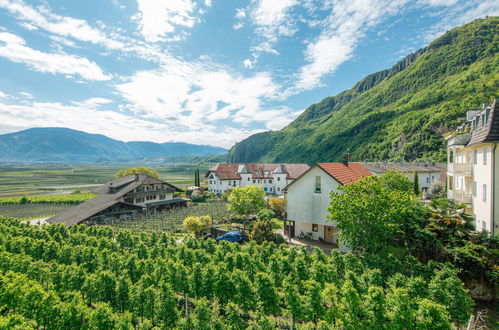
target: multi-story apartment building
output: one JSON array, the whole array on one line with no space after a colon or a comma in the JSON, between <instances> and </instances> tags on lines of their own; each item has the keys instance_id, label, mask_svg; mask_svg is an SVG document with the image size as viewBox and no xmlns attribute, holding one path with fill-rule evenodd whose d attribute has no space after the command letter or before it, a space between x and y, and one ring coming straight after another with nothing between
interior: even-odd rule
<instances>
[{"instance_id":1,"label":"multi-story apartment building","mask_svg":"<svg viewBox=\"0 0 499 330\"><path fill-rule=\"evenodd\" d=\"M448 156L447 179L448 197L456 201L467 205L466 212L474 216L476 231L486 231L496 234L499 230L499 112L496 101L491 105L484 104L482 108L467 112L467 120L453 133L447 137L448 149Z\"/></svg>"},{"instance_id":2,"label":"multi-story apartment building","mask_svg":"<svg viewBox=\"0 0 499 330\"><path fill-rule=\"evenodd\" d=\"M266 164L248 163L244 164L236 163L220 163L209 169L205 176L208 181L208 190L215 194L221 194L226 192L235 187L244 187L248 185L253 185L262 186L262 189L268 194L283 195L283 189L294 180L310 168L307 164Z\"/></svg>"}]
</instances>

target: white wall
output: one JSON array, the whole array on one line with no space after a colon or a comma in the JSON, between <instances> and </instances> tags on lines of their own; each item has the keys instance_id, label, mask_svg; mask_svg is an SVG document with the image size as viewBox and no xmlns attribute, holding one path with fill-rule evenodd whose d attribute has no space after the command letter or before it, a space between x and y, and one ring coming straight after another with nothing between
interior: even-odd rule
<instances>
[{"instance_id":1,"label":"white wall","mask_svg":"<svg viewBox=\"0 0 499 330\"><path fill-rule=\"evenodd\" d=\"M333 226L335 223L326 222L330 200L330 191L337 191L339 183L317 166L314 166L311 170L301 177L288 187L287 192L287 218L294 221L308 223L314 223ZM316 176L321 176L321 193L315 193L315 184Z\"/></svg>"},{"instance_id":2,"label":"white wall","mask_svg":"<svg viewBox=\"0 0 499 330\"><path fill-rule=\"evenodd\" d=\"M493 226L492 203L493 205L492 196L492 191L495 187L492 183L493 168L492 155L492 147L489 145L480 145L472 149L472 154L475 155L473 150L477 149L477 157L476 164L473 163L473 179L476 183L476 196L473 196L473 213L475 217L475 224L477 232L482 230L491 231ZM483 184L487 186L485 200L483 201L484 197ZM487 158L486 164L484 164L484 156Z\"/></svg>"}]
</instances>

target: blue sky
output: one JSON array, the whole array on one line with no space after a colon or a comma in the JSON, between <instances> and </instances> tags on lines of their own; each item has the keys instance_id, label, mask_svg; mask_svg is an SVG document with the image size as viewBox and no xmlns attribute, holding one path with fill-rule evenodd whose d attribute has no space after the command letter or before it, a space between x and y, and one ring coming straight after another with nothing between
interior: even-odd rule
<instances>
[{"instance_id":1,"label":"blue sky","mask_svg":"<svg viewBox=\"0 0 499 330\"><path fill-rule=\"evenodd\" d=\"M0 134L33 127L66 127L104 135L124 141L143 140L159 142L178 141L227 147L252 134L263 131L281 129L310 105L349 88L366 75L390 67L399 59L426 44L447 30L480 17L499 15L499 2L495 0L472 1L456 0L255 0L134 0L36 1L0 0Z\"/></svg>"}]
</instances>

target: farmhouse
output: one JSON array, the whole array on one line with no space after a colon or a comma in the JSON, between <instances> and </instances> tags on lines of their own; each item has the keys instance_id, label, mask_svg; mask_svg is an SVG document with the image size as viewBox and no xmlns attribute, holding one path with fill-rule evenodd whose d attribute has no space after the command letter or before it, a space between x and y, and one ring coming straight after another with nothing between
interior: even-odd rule
<instances>
[{"instance_id":1,"label":"farmhouse","mask_svg":"<svg viewBox=\"0 0 499 330\"><path fill-rule=\"evenodd\" d=\"M338 187L347 184L355 182L364 176L374 175L359 163L349 163L347 160L341 163L317 163L293 182L286 187L287 204L286 231L290 237L300 236L304 234L310 237L311 239L339 245L340 250L346 251L346 247L341 245L338 241L338 230L336 227L336 223L328 222L327 215L330 202L330 194L332 191L339 192Z\"/></svg>"},{"instance_id":2,"label":"farmhouse","mask_svg":"<svg viewBox=\"0 0 499 330\"><path fill-rule=\"evenodd\" d=\"M499 230L499 112L496 101L491 105L484 104L482 108L477 109L467 112L467 120L454 132L447 137L448 157L447 182L448 198L467 205L466 212L474 217L476 231L486 231L496 234Z\"/></svg>"},{"instance_id":3,"label":"farmhouse","mask_svg":"<svg viewBox=\"0 0 499 330\"><path fill-rule=\"evenodd\" d=\"M255 185L262 186L262 189L268 194L283 195L283 189L310 168L307 164L265 164L247 163L243 164L237 163L220 163L209 169L205 176L208 180L208 190L215 194L221 194L226 192L235 187L244 187L248 185Z\"/></svg>"},{"instance_id":4,"label":"farmhouse","mask_svg":"<svg viewBox=\"0 0 499 330\"><path fill-rule=\"evenodd\" d=\"M121 218L130 218L144 212L150 213L160 211L174 207L185 206L188 200L181 198L174 198L173 193L180 190L178 188L164 181L144 175L137 175L129 175L116 179L101 186L95 192L100 195L83 203L70 208L62 213L47 220L50 223L64 223L68 226L79 224L107 224Z\"/></svg>"}]
</instances>

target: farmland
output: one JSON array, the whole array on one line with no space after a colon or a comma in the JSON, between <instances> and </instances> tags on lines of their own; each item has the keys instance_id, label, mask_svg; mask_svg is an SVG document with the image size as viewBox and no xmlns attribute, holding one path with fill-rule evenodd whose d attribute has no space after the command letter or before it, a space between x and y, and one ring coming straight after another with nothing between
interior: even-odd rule
<instances>
[{"instance_id":1,"label":"farmland","mask_svg":"<svg viewBox=\"0 0 499 330\"><path fill-rule=\"evenodd\" d=\"M227 210L226 203L219 201L214 201L209 203L194 204L186 208L180 208L131 220L124 220L118 223L114 224L114 227L125 229L130 229L134 231L166 231L174 233L181 233L185 232L182 226L182 222L186 217L193 216L210 215L214 223L223 223L234 217L233 213Z\"/></svg>"},{"instance_id":2,"label":"farmland","mask_svg":"<svg viewBox=\"0 0 499 330\"><path fill-rule=\"evenodd\" d=\"M35 204L29 203L27 204L22 204L0 205L0 216L9 217L13 217L25 220L38 219L43 218L47 218L55 215L65 210L72 205L54 204Z\"/></svg>"}]
</instances>

